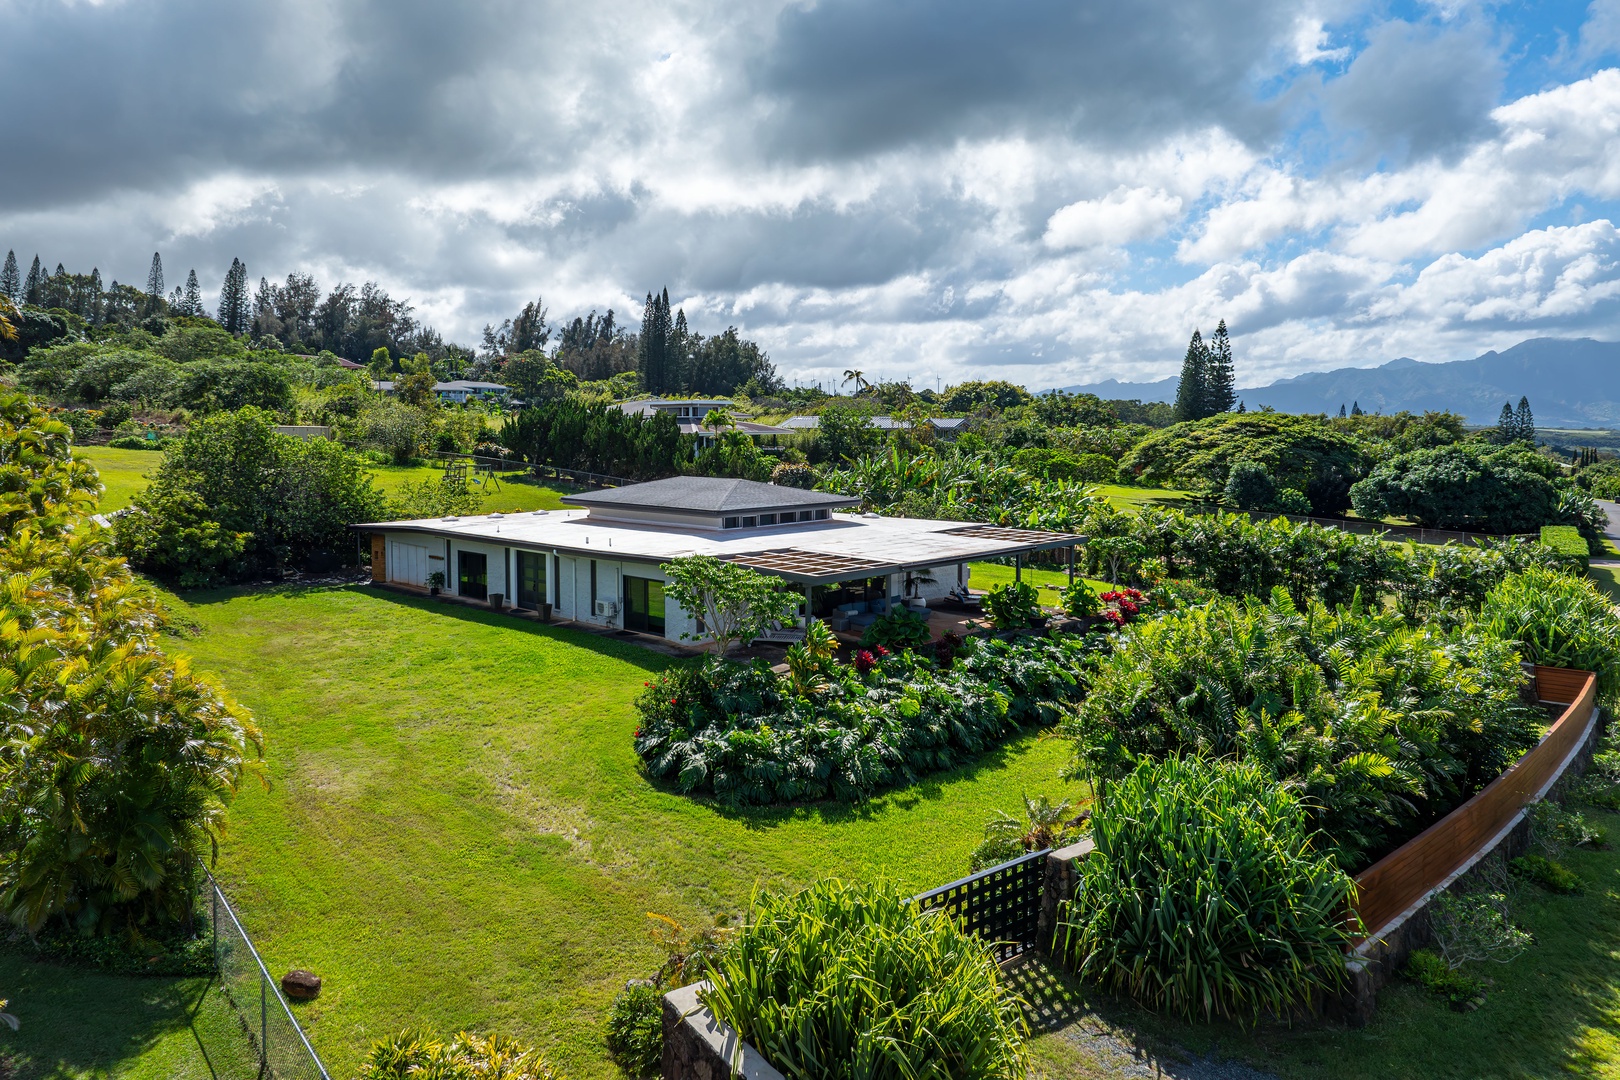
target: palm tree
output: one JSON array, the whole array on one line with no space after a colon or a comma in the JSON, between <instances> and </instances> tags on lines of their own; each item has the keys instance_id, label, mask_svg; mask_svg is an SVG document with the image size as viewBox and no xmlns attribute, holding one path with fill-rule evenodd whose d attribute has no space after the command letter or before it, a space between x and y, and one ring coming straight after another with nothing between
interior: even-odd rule
<instances>
[{"instance_id":1,"label":"palm tree","mask_svg":"<svg viewBox=\"0 0 1620 1080\"><path fill-rule=\"evenodd\" d=\"M701 426L717 433L722 429L728 429L736 427L736 422L730 410L724 407L717 407L712 409L705 415Z\"/></svg>"},{"instance_id":2,"label":"palm tree","mask_svg":"<svg viewBox=\"0 0 1620 1080\"><path fill-rule=\"evenodd\" d=\"M869 388L871 384L864 378L864 372L854 369L846 369L842 385L852 382L855 384L855 392L857 396L864 389Z\"/></svg>"}]
</instances>

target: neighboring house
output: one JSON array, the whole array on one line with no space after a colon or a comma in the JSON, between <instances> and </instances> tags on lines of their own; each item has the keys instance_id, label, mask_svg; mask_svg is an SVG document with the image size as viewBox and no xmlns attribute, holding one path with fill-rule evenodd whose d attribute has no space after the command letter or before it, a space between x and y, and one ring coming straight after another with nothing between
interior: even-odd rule
<instances>
[{"instance_id":1,"label":"neighboring house","mask_svg":"<svg viewBox=\"0 0 1620 1080\"><path fill-rule=\"evenodd\" d=\"M435 382L433 390L440 400L456 403L464 403L471 398L485 398L504 399L510 395L510 388L502 384L469 380L455 380L446 382ZM393 380L373 381L373 388L385 394L394 394L396 385Z\"/></svg>"},{"instance_id":2,"label":"neighboring house","mask_svg":"<svg viewBox=\"0 0 1620 1080\"><path fill-rule=\"evenodd\" d=\"M631 415L651 416L657 413L668 413L675 417L682 433L698 436L700 444L711 440L716 433L703 426L703 420L713 409L724 409L731 413L734 423L729 429L757 438L769 435L788 435L794 433L786 428L754 423L744 415L735 412L735 403L727 399L680 399L646 398L619 403L617 407Z\"/></svg>"},{"instance_id":3,"label":"neighboring house","mask_svg":"<svg viewBox=\"0 0 1620 1080\"><path fill-rule=\"evenodd\" d=\"M302 439L322 438L327 439L332 439L333 430L330 426L318 425L278 425L273 429L279 434Z\"/></svg>"},{"instance_id":4,"label":"neighboring house","mask_svg":"<svg viewBox=\"0 0 1620 1080\"><path fill-rule=\"evenodd\" d=\"M788 418L779 423L781 428L798 431L815 430L819 428L819 415L801 415ZM910 423L890 416L876 415L869 418L869 426L885 432L910 429ZM966 421L965 418L943 417L929 419L928 423L938 432L945 435L954 435Z\"/></svg>"},{"instance_id":5,"label":"neighboring house","mask_svg":"<svg viewBox=\"0 0 1620 1080\"><path fill-rule=\"evenodd\" d=\"M929 600L967 583L969 561L1075 547L1081 536L942 521L833 513L859 503L850 497L730 478L676 477L562 498L577 509L356 524L353 528L371 537L374 580L424 589L432 572L443 572L447 593L484 601L499 593L503 603L537 611L546 605L559 618L644 632L679 642L684 634L702 637L693 615L664 602L662 562L702 553L734 561L783 578L804 590L814 615L868 617L907 594Z\"/></svg>"}]
</instances>

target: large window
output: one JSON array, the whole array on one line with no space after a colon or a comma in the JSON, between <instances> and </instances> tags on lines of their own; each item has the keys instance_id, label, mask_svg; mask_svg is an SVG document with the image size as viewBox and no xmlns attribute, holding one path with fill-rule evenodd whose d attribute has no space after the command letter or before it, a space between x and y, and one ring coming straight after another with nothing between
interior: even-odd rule
<instances>
[{"instance_id":1,"label":"large window","mask_svg":"<svg viewBox=\"0 0 1620 1080\"><path fill-rule=\"evenodd\" d=\"M488 599L487 558L484 553L458 551L458 594L478 599Z\"/></svg>"},{"instance_id":2,"label":"large window","mask_svg":"<svg viewBox=\"0 0 1620 1080\"><path fill-rule=\"evenodd\" d=\"M626 597L625 629L663 635L666 627L664 589L662 581L627 576L623 578Z\"/></svg>"}]
</instances>

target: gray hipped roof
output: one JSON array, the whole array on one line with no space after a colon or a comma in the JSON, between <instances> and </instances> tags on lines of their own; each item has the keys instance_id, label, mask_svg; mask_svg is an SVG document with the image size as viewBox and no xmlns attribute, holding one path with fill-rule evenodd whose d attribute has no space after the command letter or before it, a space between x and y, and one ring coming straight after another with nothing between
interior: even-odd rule
<instances>
[{"instance_id":1,"label":"gray hipped roof","mask_svg":"<svg viewBox=\"0 0 1620 1080\"><path fill-rule=\"evenodd\" d=\"M857 505L860 499L741 479L682 476L587 493L563 496L562 502L587 507L622 507L651 511L715 513L741 513L760 510L767 511L785 507L829 507Z\"/></svg>"}]
</instances>

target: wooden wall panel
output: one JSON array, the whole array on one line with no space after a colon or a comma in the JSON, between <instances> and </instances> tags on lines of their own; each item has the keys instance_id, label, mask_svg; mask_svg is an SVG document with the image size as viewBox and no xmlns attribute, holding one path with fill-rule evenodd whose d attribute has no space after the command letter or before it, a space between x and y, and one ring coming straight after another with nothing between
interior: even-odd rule
<instances>
[{"instance_id":1,"label":"wooden wall panel","mask_svg":"<svg viewBox=\"0 0 1620 1080\"><path fill-rule=\"evenodd\" d=\"M1437 823L1357 876L1358 897L1355 905L1365 928L1374 935L1462 866L1510 822L1519 811L1551 780L1584 732L1595 703L1596 679L1592 673L1537 667L1537 686L1542 699L1570 703L1539 742L1496 780Z\"/></svg>"}]
</instances>

